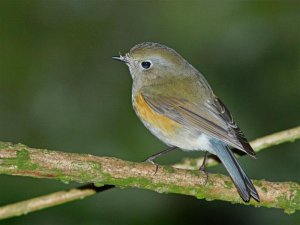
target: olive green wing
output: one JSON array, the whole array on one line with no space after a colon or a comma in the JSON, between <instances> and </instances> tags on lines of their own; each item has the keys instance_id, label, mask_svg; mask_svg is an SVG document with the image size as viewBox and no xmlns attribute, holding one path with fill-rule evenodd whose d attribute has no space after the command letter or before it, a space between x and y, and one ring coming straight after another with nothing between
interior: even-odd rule
<instances>
[{"instance_id":1,"label":"olive green wing","mask_svg":"<svg viewBox=\"0 0 300 225\"><path fill-rule=\"evenodd\" d=\"M148 93L144 91L142 95L149 106L158 113L162 114L191 129L195 129L199 131L224 142L233 147L245 152L253 157L255 153L249 144L243 133L234 121L230 113L223 103L218 98L213 96L209 101L198 101L201 103L190 103L187 99L175 97L166 96L159 94Z\"/></svg>"}]
</instances>

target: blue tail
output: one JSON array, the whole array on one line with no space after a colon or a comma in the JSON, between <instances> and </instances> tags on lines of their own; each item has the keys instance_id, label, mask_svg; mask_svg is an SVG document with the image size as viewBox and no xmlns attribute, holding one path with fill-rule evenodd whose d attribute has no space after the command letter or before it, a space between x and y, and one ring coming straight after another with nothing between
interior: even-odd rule
<instances>
[{"instance_id":1,"label":"blue tail","mask_svg":"<svg viewBox=\"0 0 300 225\"><path fill-rule=\"evenodd\" d=\"M246 202L250 201L250 197L252 197L257 201L259 202L260 200L259 196L253 184L249 178L247 176L241 167L238 163L234 155L226 144L225 144L218 142L219 143L214 143L214 149L215 153L217 156L221 161L227 170L237 189L242 199Z\"/></svg>"}]
</instances>

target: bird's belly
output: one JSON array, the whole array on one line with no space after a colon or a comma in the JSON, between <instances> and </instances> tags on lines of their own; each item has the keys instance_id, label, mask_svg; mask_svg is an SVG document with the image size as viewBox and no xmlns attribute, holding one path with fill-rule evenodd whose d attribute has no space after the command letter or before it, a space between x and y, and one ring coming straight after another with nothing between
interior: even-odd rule
<instances>
[{"instance_id":1,"label":"bird's belly","mask_svg":"<svg viewBox=\"0 0 300 225\"><path fill-rule=\"evenodd\" d=\"M175 134L177 131L181 126L180 124L173 120L167 117L166 116L156 112L150 107L141 94L139 94L134 97L133 102L133 106L135 110L136 113L140 119L149 130L157 136L160 135L166 136Z\"/></svg>"},{"instance_id":2,"label":"bird's belly","mask_svg":"<svg viewBox=\"0 0 300 225\"><path fill-rule=\"evenodd\" d=\"M211 151L210 137L194 129L186 127L167 117L163 115L152 110L144 99L142 95L137 95L133 101L133 106L137 115L143 123L151 132L154 135L167 145L171 146L175 146L188 151L198 150L202 150Z\"/></svg>"}]
</instances>

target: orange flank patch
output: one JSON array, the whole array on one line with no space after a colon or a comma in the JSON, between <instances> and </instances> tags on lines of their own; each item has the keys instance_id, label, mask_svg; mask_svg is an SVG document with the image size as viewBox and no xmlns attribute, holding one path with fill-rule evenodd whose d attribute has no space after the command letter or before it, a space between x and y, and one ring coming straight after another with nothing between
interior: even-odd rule
<instances>
[{"instance_id":1,"label":"orange flank patch","mask_svg":"<svg viewBox=\"0 0 300 225\"><path fill-rule=\"evenodd\" d=\"M181 125L176 122L163 115L158 113L151 109L151 108L144 99L142 95L143 94L139 94L135 96L135 101L134 106L137 113L140 118L145 121L149 124L159 129L164 132L171 133L176 131L176 129Z\"/></svg>"}]
</instances>

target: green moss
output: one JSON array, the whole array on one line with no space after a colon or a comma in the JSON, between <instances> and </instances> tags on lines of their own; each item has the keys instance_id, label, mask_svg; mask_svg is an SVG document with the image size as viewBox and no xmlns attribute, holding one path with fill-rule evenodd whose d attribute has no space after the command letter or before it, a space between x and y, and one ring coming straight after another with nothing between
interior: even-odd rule
<instances>
[{"instance_id":1,"label":"green moss","mask_svg":"<svg viewBox=\"0 0 300 225\"><path fill-rule=\"evenodd\" d=\"M93 184L97 187L101 187L105 185L105 184L100 182L96 182Z\"/></svg>"},{"instance_id":2,"label":"green moss","mask_svg":"<svg viewBox=\"0 0 300 225\"><path fill-rule=\"evenodd\" d=\"M59 176L59 180L66 184L69 184L70 180L71 181L73 180L68 176L67 176L61 175L63 176Z\"/></svg>"},{"instance_id":3,"label":"green moss","mask_svg":"<svg viewBox=\"0 0 300 225\"><path fill-rule=\"evenodd\" d=\"M178 194L182 193L186 193L189 194L187 193L191 191L190 190L183 187L180 187L176 185L169 185L168 187L168 191L166 192L174 193L178 193ZM196 191L194 190L193 189L193 193L188 193L191 194L196 195ZM161 185L165 186L164 184Z\"/></svg>"},{"instance_id":4,"label":"green moss","mask_svg":"<svg viewBox=\"0 0 300 225\"><path fill-rule=\"evenodd\" d=\"M146 189L153 190L159 193L170 193L168 192L177 193L187 193L190 191L185 188L181 187L179 187L176 185L167 185L160 183L154 183L151 179L145 178L129 177L125 179L118 179L110 177L110 175L105 175L104 173L104 176L103 183L100 180L100 184L107 183L115 185L120 188L129 187L136 187ZM98 181L95 183L98 184Z\"/></svg>"},{"instance_id":5,"label":"green moss","mask_svg":"<svg viewBox=\"0 0 300 225\"><path fill-rule=\"evenodd\" d=\"M266 193L268 192L268 189L265 187L261 187L261 190Z\"/></svg>"},{"instance_id":6,"label":"green moss","mask_svg":"<svg viewBox=\"0 0 300 225\"><path fill-rule=\"evenodd\" d=\"M224 181L225 185L226 190L227 189L229 189L233 188L233 183L230 181Z\"/></svg>"},{"instance_id":7,"label":"green moss","mask_svg":"<svg viewBox=\"0 0 300 225\"><path fill-rule=\"evenodd\" d=\"M90 162L92 169L97 171L101 171L102 166L101 163L97 162Z\"/></svg>"},{"instance_id":8,"label":"green moss","mask_svg":"<svg viewBox=\"0 0 300 225\"><path fill-rule=\"evenodd\" d=\"M30 159L29 155L30 155L28 151L25 149L21 149L23 150L18 150L17 153L17 158L21 160L24 160L22 159L26 160Z\"/></svg>"},{"instance_id":9,"label":"green moss","mask_svg":"<svg viewBox=\"0 0 300 225\"><path fill-rule=\"evenodd\" d=\"M206 198L205 192L203 191L197 191L196 195L195 195L197 199L202 199Z\"/></svg>"},{"instance_id":10,"label":"green moss","mask_svg":"<svg viewBox=\"0 0 300 225\"><path fill-rule=\"evenodd\" d=\"M285 213L289 215L293 214L293 212L294 214L296 210L295 209L291 209L287 208L289 209L284 209L284 213Z\"/></svg>"},{"instance_id":11,"label":"green moss","mask_svg":"<svg viewBox=\"0 0 300 225\"><path fill-rule=\"evenodd\" d=\"M124 179L120 180L112 178L110 178L115 185L120 186L128 186L143 187L147 188L148 187L155 187L155 186L149 179L145 178L142 178L131 177Z\"/></svg>"},{"instance_id":12,"label":"green moss","mask_svg":"<svg viewBox=\"0 0 300 225\"><path fill-rule=\"evenodd\" d=\"M169 173L174 173L175 172L175 168L174 168L170 166L164 166L163 168Z\"/></svg>"},{"instance_id":13,"label":"green moss","mask_svg":"<svg viewBox=\"0 0 300 225\"><path fill-rule=\"evenodd\" d=\"M18 169L23 170L33 170L37 168L39 166L36 164L31 162L30 155L30 153L25 149L21 149L23 150L18 150L16 155L17 165Z\"/></svg>"},{"instance_id":14,"label":"green moss","mask_svg":"<svg viewBox=\"0 0 300 225\"><path fill-rule=\"evenodd\" d=\"M288 199L287 199L284 197L282 197L278 198L278 205L282 208L283 208L285 213L290 214L296 213L294 212L297 210L299 210L300 198L300 190L295 190L294 194Z\"/></svg>"},{"instance_id":15,"label":"green moss","mask_svg":"<svg viewBox=\"0 0 300 225\"><path fill-rule=\"evenodd\" d=\"M283 208L285 213L290 214L294 213L295 211L295 209L289 207L289 203L290 204L285 197L280 197L276 200L278 200L278 205Z\"/></svg>"},{"instance_id":16,"label":"green moss","mask_svg":"<svg viewBox=\"0 0 300 225\"><path fill-rule=\"evenodd\" d=\"M0 142L0 149L3 149L8 147L12 145L11 143L7 142Z\"/></svg>"},{"instance_id":17,"label":"green moss","mask_svg":"<svg viewBox=\"0 0 300 225\"><path fill-rule=\"evenodd\" d=\"M254 180L253 183L255 186L261 187L263 185L261 180Z\"/></svg>"}]
</instances>

